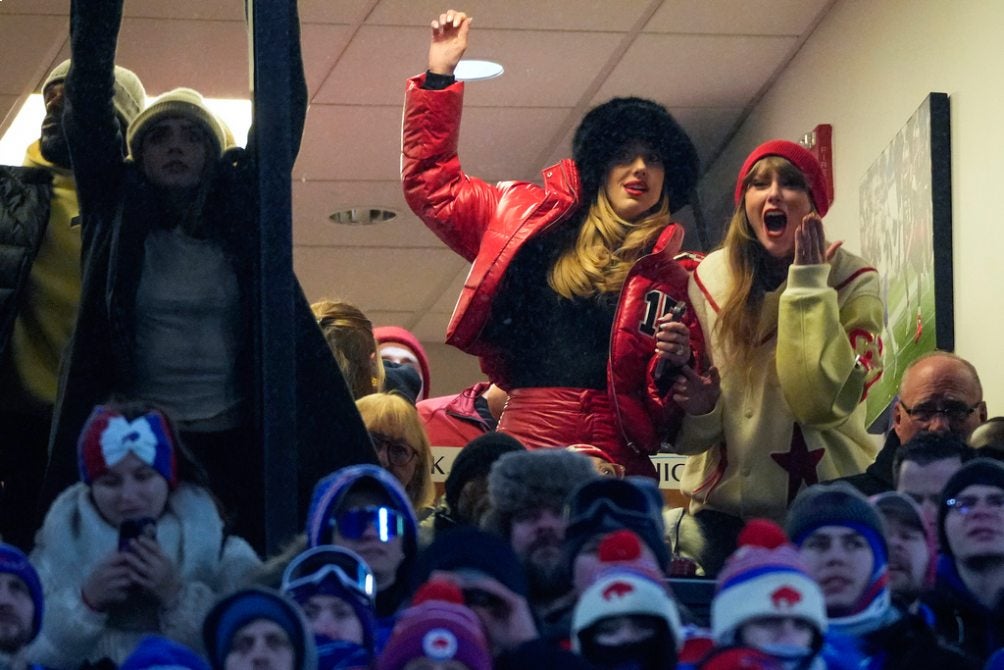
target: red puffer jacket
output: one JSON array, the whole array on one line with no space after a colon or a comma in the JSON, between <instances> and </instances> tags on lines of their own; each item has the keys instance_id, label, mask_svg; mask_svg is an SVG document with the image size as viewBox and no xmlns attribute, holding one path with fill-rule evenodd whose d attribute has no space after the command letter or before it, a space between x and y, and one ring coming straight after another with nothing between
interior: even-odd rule
<instances>
[{"instance_id":1,"label":"red puffer jacket","mask_svg":"<svg viewBox=\"0 0 1004 670\"><path fill-rule=\"evenodd\" d=\"M457 153L464 84L456 83L443 90L423 90L424 74L408 81L403 125L402 176L405 198L412 209L442 241L473 264L447 330L447 343L480 358L482 370L500 387L509 390L508 375L496 345L480 338L491 312L491 303L510 263L527 240L576 213L581 204L580 183L574 162L567 159L543 171L543 186L526 182L487 183L463 173ZM681 248L683 228L671 223L661 234L651 253L635 262L625 281L614 318L607 364L607 386L623 440L621 453L610 454L632 474L656 475L648 456L656 452L664 439L673 437L682 417L682 410L655 387L655 320L678 302L687 303L687 270L673 259ZM704 339L690 308L683 319L691 331L691 344L696 360L701 360Z\"/></svg>"}]
</instances>

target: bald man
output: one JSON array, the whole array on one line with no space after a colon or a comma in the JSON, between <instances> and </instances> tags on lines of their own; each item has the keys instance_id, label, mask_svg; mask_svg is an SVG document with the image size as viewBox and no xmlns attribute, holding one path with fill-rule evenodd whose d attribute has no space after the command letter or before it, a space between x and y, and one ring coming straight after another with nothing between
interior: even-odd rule
<instances>
[{"instance_id":1,"label":"bald man","mask_svg":"<svg viewBox=\"0 0 1004 670\"><path fill-rule=\"evenodd\" d=\"M978 373L973 365L961 357L948 352L935 351L924 355L913 361L903 374L897 399L893 407L893 427L874 463L862 474L843 478L868 496L894 489L893 460L897 449L920 432L925 431L941 434L951 433L967 440L976 427L987 419L987 410Z\"/></svg>"}]
</instances>

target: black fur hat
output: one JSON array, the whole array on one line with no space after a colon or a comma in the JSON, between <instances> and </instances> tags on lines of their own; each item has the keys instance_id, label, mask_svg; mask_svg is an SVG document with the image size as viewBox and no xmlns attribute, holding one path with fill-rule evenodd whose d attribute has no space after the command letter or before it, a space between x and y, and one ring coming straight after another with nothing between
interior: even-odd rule
<instances>
[{"instance_id":1,"label":"black fur hat","mask_svg":"<svg viewBox=\"0 0 1004 670\"><path fill-rule=\"evenodd\" d=\"M698 176L699 162L695 148L687 134L663 106L651 100L635 97L612 99L594 108L586 114L576 130L573 141L573 158L579 171L585 196L589 201L602 187L607 168L619 151L631 141L640 141L652 148L661 158L666 170L664 189L668 196L671 210L675 211L687 205Z\"/></svg>"}]
</instances>

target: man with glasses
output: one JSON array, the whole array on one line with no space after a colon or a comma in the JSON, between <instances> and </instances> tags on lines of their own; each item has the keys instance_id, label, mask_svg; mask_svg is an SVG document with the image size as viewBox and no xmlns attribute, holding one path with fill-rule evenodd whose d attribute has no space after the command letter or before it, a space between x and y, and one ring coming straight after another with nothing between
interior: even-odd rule
<instances>
[{"instance_id":1,"label":"man with glasses","mask_svg":"<svg viewBox=\"0 0 1004 670\"><path fill-rule=\"evenodd\" d=\"M967 463L948 482L943 490L938 519L942 558L938 566L935 589L924 599L934 614L935 629L945 639L984 661L998 648L1004 647L1004 466L992 460L980 458Z\"/></svg>"},{"instance_id":2,"label":"man with glasses","mask_svg":"<svg viewBox=\"0 0 1004 670\"><path fill-rule=\"evenodd\" d=\"M938 434L952 433L966 440L976 427L987 419L987 409L983 397L982 385L975 367L963 358L948 352L936 351L924 355L912 362L903 374L897 400L893 406L893 427L875 461L863 474L843 478L868 496L894 489L893 462L897 450L919 433L926 431Z\"/></svg>"}]
</instances>

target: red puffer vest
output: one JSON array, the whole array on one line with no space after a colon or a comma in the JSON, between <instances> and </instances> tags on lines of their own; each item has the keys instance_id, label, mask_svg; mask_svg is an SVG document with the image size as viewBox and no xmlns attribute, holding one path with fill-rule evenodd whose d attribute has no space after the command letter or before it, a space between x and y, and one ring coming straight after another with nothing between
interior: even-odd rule
<instances>
[{"instance_id":1,"label":"red puffer vest","mask_svg":"<svg viewBox=\"0 0 1004 670\"><path fill-rule=\"evenodd\" d=\"M580 182L574 162L567 159L543 171L543 185L513 181L490 184L463 173L457 153L464 84L458 82L443 90L422 90L423 74L408 81L403 127L402 176L405 197L410 207L442 241L473 264L447 330L447 343L479 357L483 371L500 387L509 389L507 371L496 346L480 338L490 314L492 301L508 266L524 243L540 232L568 218L581 206ZM627 467L628 474L656 475L648 456L657 452L663 440L675 435L683 411L655 386L655 320L678 302L689 304L687 296L688 268L675 260L683 241L683 227L671 223L660 235L651 253L638 260L629 272L622 289L611 334L607 369L608 389L623 440L620 451L610 456ZM691 330L691 345L696 360L703 360L703 336L690 308L683 319Z\"/></svg>"}]
</instances>

